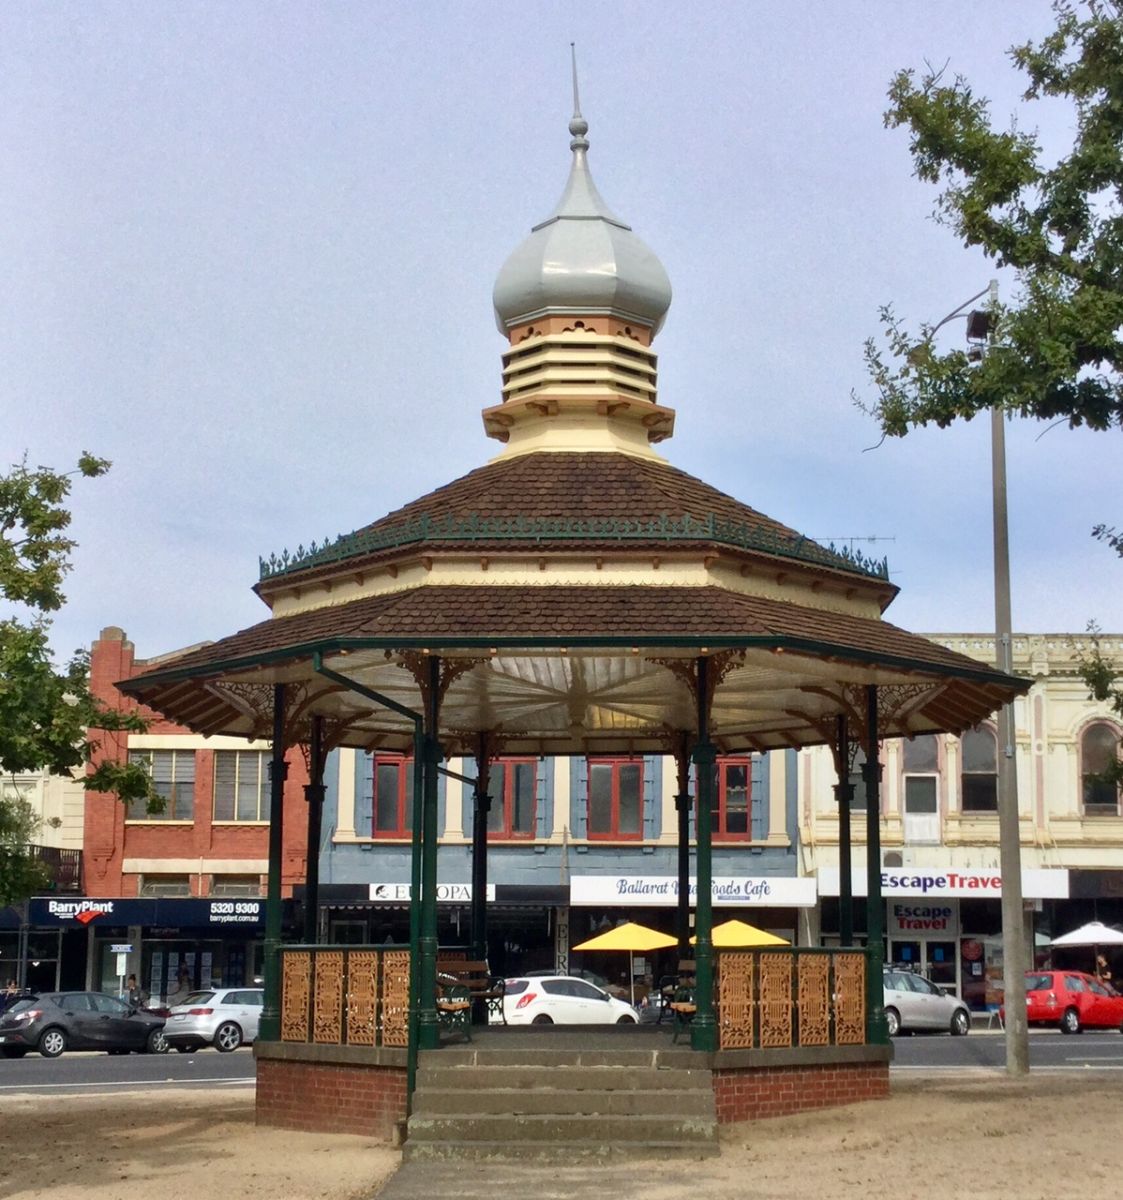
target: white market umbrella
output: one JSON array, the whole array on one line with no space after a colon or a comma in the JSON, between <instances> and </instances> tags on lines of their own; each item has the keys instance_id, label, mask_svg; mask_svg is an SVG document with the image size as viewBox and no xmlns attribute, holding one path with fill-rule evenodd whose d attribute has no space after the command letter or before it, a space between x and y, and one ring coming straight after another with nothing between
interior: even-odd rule
<instances>
[{"instance_id":1,"label":"white market umbrella","mask_svg":"<svg viewBox=\"0 0 1123 1200\"><path fill-rule=\"evenodd\" d=\"M1051 941L1051 947L1080 947L1123 946L1123 932L1095 920Z\"/></svg>"}]
</instances>

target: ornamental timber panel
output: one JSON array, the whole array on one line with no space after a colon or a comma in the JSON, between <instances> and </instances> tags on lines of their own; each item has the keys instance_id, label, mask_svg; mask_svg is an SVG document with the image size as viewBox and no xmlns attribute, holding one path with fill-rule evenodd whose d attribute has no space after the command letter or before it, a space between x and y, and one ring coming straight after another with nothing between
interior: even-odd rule
<instances>
[{"instance_id":1,"label":"ornamental timber panel","mask_svg":"<svg viewBox=\"0 0 1123 1200\"><path fill-rule=\"evenodd\" d=\"M798 1044L802 1046L815 1046L828 1045L830 1041L830 1006L829 973L830 959L828 954L799 954L797 961Z\"/></svg>"},{"instance_id":2,"label":"ornamental timber panel","mask_svg":"<svg viewBox=\"0 0 1123 1200\"><path fill-rule=\"evenodd\" d=\"M344 953L340 951L318 951L316 958L313 1007L313 1043L342 1044L342 1018L344 987Z\"/></svg>"},{"instance_id":3,"label":"ornamental timber panel","mask_svg":"<svg viewBox=\"0 0 1123 1200\"><path fill-rule=\"evenodd\" d=\"M379 955L376 951L350 951L348 958L348 970L346 1038L347 1044L372 1046L376 1045Z\"/></svg>"},{"instance_id":4,"label":"ornamental timber panel","mask_svg":"<svg viewBox=\"0 0 1123 1200\"><path fill-rule=\"evenodd\" d=\"M866 960L863 953L843 953L834 954L835 976L835 1043L839 1045L866 1043Z\"/></svg>"},{"instance_id":5,"label":"ornamental timber panel","mask_svg":"<svg viewBox=\"0 0 1123 1200\"><path fill-rule=\"evenodd\" d=\"M722 1049L753 1047L754 1027L753 985L755 955L750 953L722 952L718 958L718 998L719 1044Z\"/></svg>"},{"instance_id":6,"label":"ornamental timber panel","mask_svg":"<svg viewBox=\"0 0 1123 1200\"><path fill-rule=\"evenodd\" d=\"M282 966L281 1031L281 1041L302 1042L308 1041L309 1019L309 1006L312 956L309 951L286 952L281 955Z\"/></svg>"},{"instance_id":7,"label":"ornamental timber panel","mask_svg":"<svg viewBox=\"0 0 1123 1200\"><path fill-rule=\"evenodd\" d=\"M382 1044L386 1046L406 1046L408 1042L408 1028L410 961L409 950L382 952L383 963L381 1009Z\"/></svg>"},{"instance_id":8,"label":"ornamental timber panel","mask_svg":"<svg viewBox=\"0 0 1123 1200\"><path fill-rule=\"evenodd\" d=\"M792 1045L792 955L788 953L767 953L760 955L760 1047L765 1048L788 1047Z\"/></svg>"}]
</instances>

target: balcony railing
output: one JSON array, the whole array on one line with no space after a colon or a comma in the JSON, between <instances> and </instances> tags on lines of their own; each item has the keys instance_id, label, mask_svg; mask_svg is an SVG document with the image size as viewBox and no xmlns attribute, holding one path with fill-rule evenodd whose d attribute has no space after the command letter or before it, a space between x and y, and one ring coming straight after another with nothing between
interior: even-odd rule
<instances>
[{"instance_id":1,"label":"balcony railing","mask_svg":"<svg viewBox=\"0 0 1123 1200\"><path fill-rule=\"evenodd\" d=\"M28 848L30 856L40 862L46 869L48 875L47 890L54 892L80 893L82 889L82 850L76 849L31 845Z\"/></svg>"}]
</instances>

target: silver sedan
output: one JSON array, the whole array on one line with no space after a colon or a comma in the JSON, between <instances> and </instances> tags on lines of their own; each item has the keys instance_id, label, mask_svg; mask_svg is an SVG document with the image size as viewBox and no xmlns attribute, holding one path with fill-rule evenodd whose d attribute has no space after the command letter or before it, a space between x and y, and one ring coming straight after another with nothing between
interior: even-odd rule
<instances>
[{"instance_id":1,"label":"silver sedan","mask_svg":"<svg viewBox=\"0 0 1123 1200\"><path fill-rule=\"evenodd\" d=\"M884 1006L889 1035L894 1036L904 1030L942 1030L956 1036L966 1035L970 1028L970 1013L963 1001L954 993L948 994L924 977L909 971L887 970L884 974Z\"/></svg>"},{"instance_id":2,"label":"silver sedan","mask_svg":"<svg viewBox=\"0 0 1123 1200\"><path fill-rule=\"evenodd\" d=\"M193 992L171 1008L165 1026L166 1041L179 1052L187 1052L211 1044L221 1052L232 1052L242 1044L256 1040L263 1003L263 989L251 988L219 989L215 988Z\"/></svg>"}]
</instances>

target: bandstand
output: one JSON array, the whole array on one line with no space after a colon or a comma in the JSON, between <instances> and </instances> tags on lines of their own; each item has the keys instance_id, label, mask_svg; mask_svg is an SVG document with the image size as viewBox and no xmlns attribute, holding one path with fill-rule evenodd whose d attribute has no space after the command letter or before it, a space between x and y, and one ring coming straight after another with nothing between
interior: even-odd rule
<instances>
[{"instance_id":1,"label":"bandstand","mask_svg":"<svg viewBox=\"0 0 1123 1200\"><path fill-rule=\"evenodd\" d=\"M673 754L678 766L678 936L684 953L690 936L687 876L696 875L696 1011L689 1050L712 1071L719 1120L781 1110L758 1099L787 1070L816 1104L886 1093L890 1052L882 1016L878 744L882 738L969 729L1025 688L1019 681L889 624L882 614L897 593L884 564L826 548L668 464L655 448L673 434L675 412L657 401L655 339L670 305L670 285L658 259L602 200L588 172L588 126L578 110L570 123L572 166L560 204L509 257L495 284L495 311L504 339L502 400L483 412L485 431L502 446L491 462L336 541L262 561L258 590L270 619L119 684L122 691L196 732L273 740L265 1011L258 1054L260 1121L384 1133L409 1112L419 1054L445 1053L437 999L437 775L452 754L474 762L472 957L486 946L488 765L499 755ZM715 755L821 745L835 748L842 813L856 749L866 752L869 948L793 949L715 954L711 941L711 827ZM316 911L315 863L325 757L334 746L412 753L415 769L410 947L281 945L281 802L286 755L299 746L309 762L308 905ZM757 1101L738 1104L755 1078Z\"/></svg>"}]
</instances>

